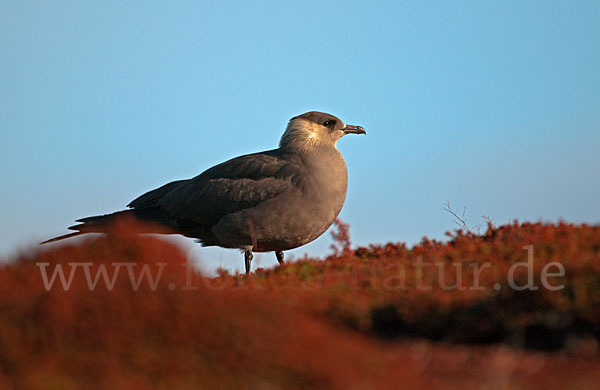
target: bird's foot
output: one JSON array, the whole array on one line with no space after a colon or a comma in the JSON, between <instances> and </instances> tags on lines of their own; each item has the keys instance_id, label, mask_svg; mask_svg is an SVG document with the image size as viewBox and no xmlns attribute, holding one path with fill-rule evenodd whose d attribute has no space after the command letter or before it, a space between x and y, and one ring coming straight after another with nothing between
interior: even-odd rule
<instances>
[{"instance_id":1,"label":"bird's foot","mask_svg":"<svg viewBox=\"0 0 600 390\"><path fill-rule=\"evenodd\" d=\"M250 270L251 262L253 258L253 254L251 250L246 250L244 251L245 265L245 269L247 276L250 272Z\"/></svg>"}]
</instances>

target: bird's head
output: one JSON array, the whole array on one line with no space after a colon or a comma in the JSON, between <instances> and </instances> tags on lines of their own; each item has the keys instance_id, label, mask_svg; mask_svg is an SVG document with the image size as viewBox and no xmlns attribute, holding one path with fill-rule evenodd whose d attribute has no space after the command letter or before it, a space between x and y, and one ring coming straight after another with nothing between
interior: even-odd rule
<instances>
[{"instance_id":1,"label":"bird's head","mask_svg":"<svg viewBox=\"0 0 600 390\"><path fill-rule=\"evenodd\" d=\"M290 120L286 129L280 141L280 147L283 148L298 151L305 151L316 150L320 148L326 147L336 148L337 141L346 134L366 134L366 132L361 126L347 125L340 119L330 114L315 111L311 111L295 117Z\"/></svg>"}]
</instances>

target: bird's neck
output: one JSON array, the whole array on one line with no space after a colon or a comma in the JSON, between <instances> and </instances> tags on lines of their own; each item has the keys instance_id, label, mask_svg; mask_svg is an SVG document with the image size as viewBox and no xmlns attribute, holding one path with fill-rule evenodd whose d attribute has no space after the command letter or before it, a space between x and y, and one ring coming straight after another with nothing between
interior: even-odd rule
<instances>
[{"instance_id":1,"label":"bird's neck","mask_svg":"<svg viewBox=\"0 0 600 390\"><path fill-rule=\"evenodd\" d=\"M286 154L287 154L296 156L302 160L306 166L312 170L316 169L317 170L346 170L345 162L340 152L337 148L327 145L317 145L310 148L300 147L294 147L297 145L283 145L278 149Z\"/></svg>"}]
</instances>

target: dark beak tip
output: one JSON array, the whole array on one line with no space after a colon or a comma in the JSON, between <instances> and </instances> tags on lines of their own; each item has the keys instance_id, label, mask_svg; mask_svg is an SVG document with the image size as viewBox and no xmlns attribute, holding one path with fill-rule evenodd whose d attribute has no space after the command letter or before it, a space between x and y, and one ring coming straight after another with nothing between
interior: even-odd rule
<instances>
[{"instance_id":1,"label":"dark beak tip","mask_svg":"<svg viewBox=\"0 0 600 390\"><path fill-rule=\"evenodd\" d=\"M348 125L344 130L345 134L366 134L366 133L365 129L361 126L352 126Z\"/></svg>"}]
</instances>

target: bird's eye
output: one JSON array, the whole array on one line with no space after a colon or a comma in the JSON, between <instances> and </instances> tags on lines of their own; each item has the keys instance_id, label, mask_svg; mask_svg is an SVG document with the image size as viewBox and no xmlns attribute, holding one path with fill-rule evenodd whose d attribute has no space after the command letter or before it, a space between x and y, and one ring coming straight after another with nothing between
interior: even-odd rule
<instances>
[{"instance_id":1,"label":"bird's eye","mask_svg":"<svg viewBox=\"0 0 600 390\"><path fill-rule=\"evenodd\" d=\"M331 127L337 123L333 120L328 120L324 122L322 126Z\"/></svg>"}]
</instances>

